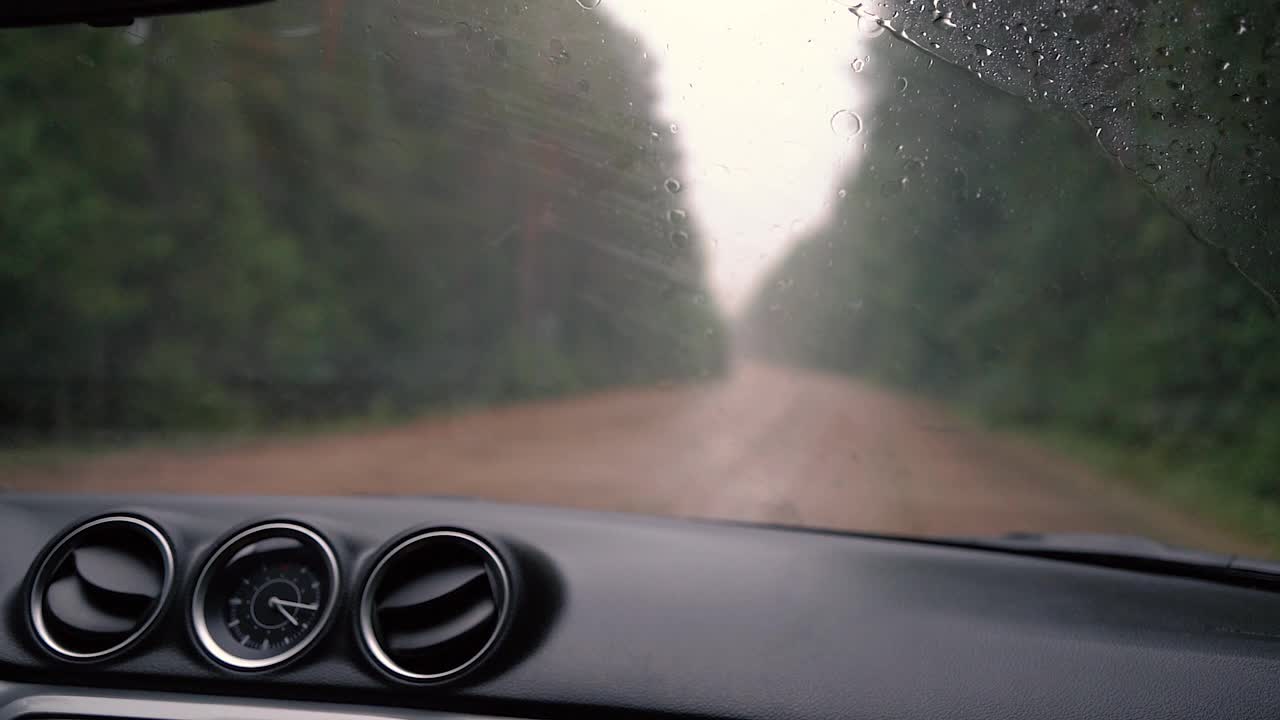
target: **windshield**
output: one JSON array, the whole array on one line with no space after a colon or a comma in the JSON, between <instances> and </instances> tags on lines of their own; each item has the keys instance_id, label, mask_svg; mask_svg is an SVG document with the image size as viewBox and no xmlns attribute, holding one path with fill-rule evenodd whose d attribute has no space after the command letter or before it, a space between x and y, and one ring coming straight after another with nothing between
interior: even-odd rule
<instances>
[{"instance_id":1,"label":"windshield","mask_svg":"<svg viewBox=\"0 0 1280 720\"><path fill-rule=\"evenodd\" d=\"M741 3L714 7L662 0L558 0L554 2L286 0L226 11L138 20L127 26L0 30L0 484L16 491L318 494L430 494L923 536L1090 532L1141 535L1180 545L1261 557L1280 551L1280 264L1276 259L1278 115L1271 106L1280 12L1253 3L1030 1Z\"/></svg>"}]
</instances>

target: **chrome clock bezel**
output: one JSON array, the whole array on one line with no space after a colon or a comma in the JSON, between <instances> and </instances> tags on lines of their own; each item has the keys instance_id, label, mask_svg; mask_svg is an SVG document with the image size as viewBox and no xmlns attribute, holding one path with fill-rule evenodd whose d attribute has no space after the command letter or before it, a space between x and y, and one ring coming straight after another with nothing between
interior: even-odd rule
<instances>
[{"instance_id":1,"label":"chrome clock bezel","mask_svg":"<svg viewBox=\"0 0 1280 720\"><path fill-rule=\"evenodd\" d=\"M338 601L340 586L339 564L331 546L319 533L298 523L283 521L273 521L252 526L237 533L223 542L204 564L194 588L191 609L191 624L199 647L210 657L231 669L247 671L261 670L277 666L297 657L314 644L328 627ZM329 586L323 607L315 624L302 639L280 653L260 658L246 658L224 648L214 637L208 625L208 594L219 570L225 569L225 562L241 549L252 543L284 536L301 540L318 551L328 575Z\"/></svg>"}]
</instances>

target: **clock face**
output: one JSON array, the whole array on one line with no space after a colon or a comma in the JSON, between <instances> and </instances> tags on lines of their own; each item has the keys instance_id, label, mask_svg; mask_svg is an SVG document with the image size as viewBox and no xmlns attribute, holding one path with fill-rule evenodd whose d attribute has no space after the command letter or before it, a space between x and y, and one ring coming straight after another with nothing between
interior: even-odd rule
<instances>
[{"instance_id":1,"label":"clock face","mask_svg":"<svg viewBox=\"0 0 1280 720\"><path fill-rule=\"evenodd\" d=\"M253 528L229 540L213 557L198 582L195 609L195 632L205 650L222 663L241 669L257 669L280 663L298 654L317 637L333 608L337 571L334 556L320 537L300 526L280 523Z\"/></svg>"},{"instance_id":2,"label":"clock face","mask_svg":"<svg viewBox=\"0 0 1280 720\"><path fill-rule=\"evenodd\" d=\"M259 564L241 578L225 603L223 619L232 638L247 650L280 652L290 649L306 638L317 625L322 607L326 604L328 591L316 570L304 558Z\"/></svg>"}]
</instances>

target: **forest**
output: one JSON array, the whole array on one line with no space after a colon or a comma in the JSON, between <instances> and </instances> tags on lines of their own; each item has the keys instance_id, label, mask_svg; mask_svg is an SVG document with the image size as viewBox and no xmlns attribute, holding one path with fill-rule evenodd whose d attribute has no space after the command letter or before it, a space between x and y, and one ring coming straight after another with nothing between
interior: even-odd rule
<instances>
[{"instance_id":1,"label":"forest","mask_svg":"<svg viewBox=\"0 0 1280 720\"><path fill-rule=\"evenodd\" d=\"M1167 22L1153 11L1134 40L1098 45L1100 54L1151 59L1121 87L1089 87L1028 39L1017 52L1046 75L1029 80L1026 87L1048 87L1045 77L1078 83L1072 106L1064 108L1049 92L1021 95L1018 56L973 31L983 45L934 43L955 65L897 39L875 44L874 62L888 71L855 76L875 108L864 117L867 152L842 183L841 199L829 222L806 238L771 275L743 323L748 345L764 357L868 378L952 405L989 423L1042 436L1120 468L1189 503L1229 505L1273 538L1280 537L1280 346L1274 297L1280 287L1275 230L1280 213L1274 169L1280 114L1269 108L1268 72L1275 69L1280 12L1258 6L1238 13L1227 8L1197 23ZM1002 32L1036 32L1007 15ZM1081 23L1062 13L1064 34Z\"/></svg>"},{"instance_id":2,"label":"forest","mask_svg":"<svg viewBox=\"0 0 1280 720\"><path fill-rule=\"evenodd\" d=\"M0 433L6 442L113 440L160 432L243 430L414 414L625 385L716 378L728 368L728 325L705 284L707 242L687 198L678 138L664 130L649 54L606 16L567 2L530 11L523 3L282 1L226 12L154 19L123 28L61 27L0 33L0 368ZM1227 498L1270 534L1280 533L1280 265L1275 245L1280 120L1269 81L1280 53L1280 9L1227 4L1187 21L1177 2L1143 14L1144 2L1045 12L1047 0L996 12L939 16L904 5L893 17L910 41L875 26L868 72L849 72L866 101L855 142L861 145L827 221L798 242L734 324L735 346L767 360L871 379L999 425L1128 464L1189 503Z\"/></svg>"},{"instance_id":3,"label":"forest","mask_svg":"<svg viewBox=\"0 0 1280 720\"><path fill-rule=\"evenodd\" d=\"M724 367L724 326L703 285L703 258L695 223L679 207L679 152L659 135L648 61L605 17L569 3L529 13L523 3L278 2L225 12L147 19L124 28L78 26L6 31L0 37L0 287L0 430L9 441L124 439L145 433L234 430L362 417L388 417L471 404L488 404L614 385L712 377Z\"/></svg>"}]
</instances>

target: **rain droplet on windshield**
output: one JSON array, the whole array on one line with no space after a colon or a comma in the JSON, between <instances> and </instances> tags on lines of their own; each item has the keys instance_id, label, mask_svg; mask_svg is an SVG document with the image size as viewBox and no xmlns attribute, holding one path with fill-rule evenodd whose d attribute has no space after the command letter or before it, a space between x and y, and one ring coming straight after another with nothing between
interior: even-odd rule
<instances>
[{"instance_id":1,"label":"rain droplet on windshield","mask_svg":"<svg viewBox=\"0 0 1280 720\"><path fill-rule=\"evenodd\" d=\"M993 50L986 46L978 43L975 47L976 52L980 55L984 57L989 57L993 54Z\"/></svg>"},{"instance_id":2,"label":"rain droplet on windshield","mask_svg":"<svg viewBox=\"0 0 1280 720\"><path fill-rule=\"evenodd\" d=\"M858 19L858 27L861 32L868 37L876 37L883 33L885 29L881 21L877 18L873 16L865 14L859 14Z\"/></svg>"},{"instance_id":3,"label":"rain droplet on windshield","mask_svg":"<svg viewBox=\"0 0 1280 720\"><path fill-rule=\"evenodd\" d=\"M673 209L669 211L668 216L669 221L674 224L684 224L687 220L687 213L682 209Z\"/></svg>"},{"instance_id":4,"label":"rain droplet on windshield","mask_svg":"<svg viewBox=\"0 0 1280 720\"><path fill-rule=\"evenodd\" d=\"M549 61L555 64L565 64L571 61L571 55L567 50L562 40L554 37L549 43L549 52L548 57Z\"/></svg>"},{"instance_id":5,"label":"rain droplet on windshield","mask_svg":"<svg viewBox=\"0 0 1280 720\"><path fill-rule=\"evenodd\" d=\"M906 188L909 183L908 177L903 177L898 179L885 182L881 188L882 194L886 196L893 196L902 193Z\"/></svg>"},{"instance_id":6,"label":"rain droplet on windshield","mask_svg":"<svg viewBox=\"0 0 1280 720\"><path fill-rule=\"evenodd\" d=\"M862 129L862 120L857 114L850 110L846 109L842 109L833 114L830 120L830 126L833 132L838 136L848 138L854 137L860 133Z\"/></svg>"},{"instance_id":7,"label":"rain droplet on windshield","mask_svg":"<svg viewBox=\"0 0 1280 720\"><path fill-rule=\"evenodd\" d=\"M683 187L680 181L673 177L667 179L664 184L667 191L673 194L677 194L682 191Z\"/></svg>"},{"instance_id":8,"label":"rain droplet on windshield","mask_svg":"<svg viewBox=\"0 0 1280 720\"><path fill-rule=\"evenodd\" d=\"M679 129L678 125L675 123L671 123L669 127L670 133L674 135L678 133Z\"/></svg>"},{"instance_id":9,"label":"rain droplet on windshield","mask_svg":"<svg viewBox=\"0 0 1280 720\"><path fill-rule=\"evenodd\" d=\"M898 92L902 93L906 91L909 85L909 83L906 77L899 77L896 82L896 87Z\"/></svg>"},{"instance_id":10,"label":"rain droplet on windshield","mask_svg":"<svg viewBox=\"0 0 1280 720\"><path fill-rule=\"evenodd\" d=\"M856 72L860 72L864 69L865 61L861 59L855 59L851 64L851 68Z\"/></svg>"},{"instance_id":11,"label":"rain droplet on windshield","mask_svg":"<svg viewBox=\"0 0 1280 720\"><path fill-rule=\"evenodd\" d=\"M955 28L956 26L950 11L941 11L936 13L934 20L934 23L947 28Z\"/></svg>"},{"instance_id":12,"label":"rain droplet on windshield","mask_svg":"<svg viewBox=\"0 0 1280 720\"><path fill-rule=\"evenodd\" d=\"M673 246L680 249L687 248L690 244L690 237L688 233L682 230L678 230L671 233L670 240Z\"/></svg>"},{"instance_id":13,"label":"rain droplet on windshield","mask_svg":"<svg viewBox=\"0 0 1280 720\"><path fill-rule=\"evenodd\" d=\"M584 9L593 9L597 7L601 4L602 0L577 0L577 4Z\"/></svg>"}]
</instances>

